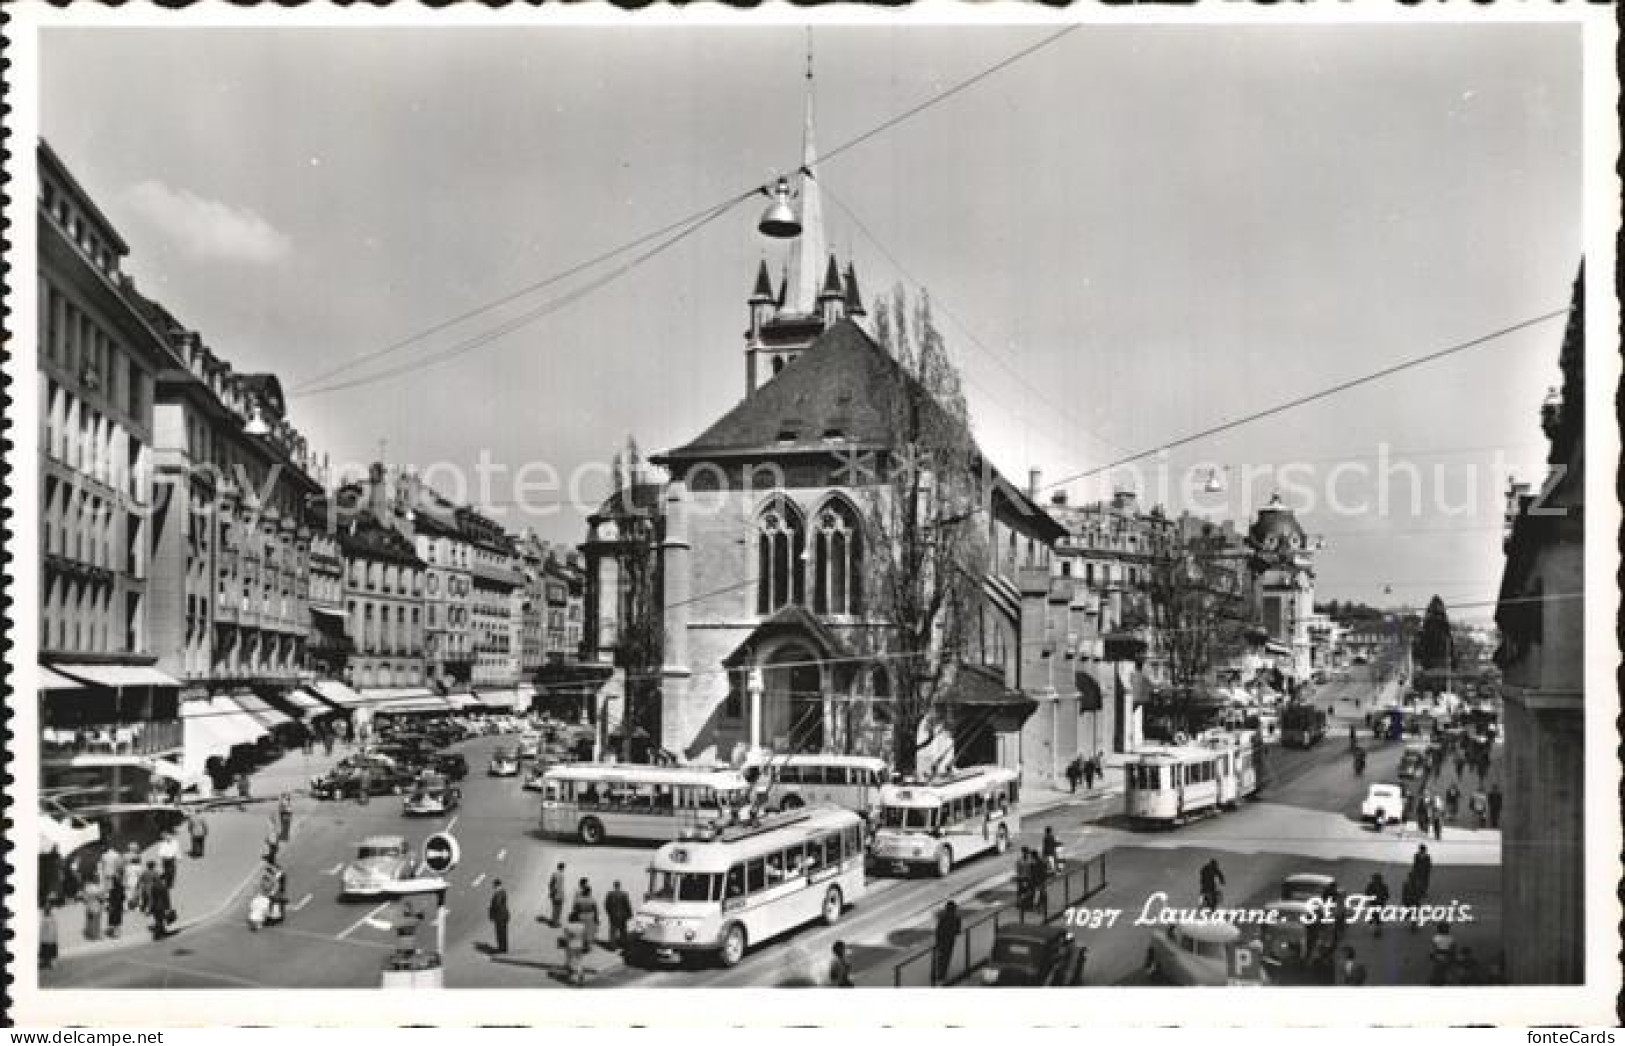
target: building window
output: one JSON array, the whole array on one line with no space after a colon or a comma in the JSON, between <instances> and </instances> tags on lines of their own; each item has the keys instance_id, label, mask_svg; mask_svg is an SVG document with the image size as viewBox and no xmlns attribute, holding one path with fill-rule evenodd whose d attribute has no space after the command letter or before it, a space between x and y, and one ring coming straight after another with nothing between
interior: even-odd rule
<instances>
[{"instance_id":1,"label":"building window","mask_svg":"<svg viewBox=\"0 0 1625 1046\"><path fill-rule=\"evenodd\" d=\"M782 497L773 499L762 513L758 525L758 612L762 614L772 613L790 604L804 603L804 578L801 567L804 539L802 524L798 513L792 504Z\"/></svg>"},{"instance_id":2,"label":"building window","mask_svg":"<svg viewBox=\"0 0 1625 1046\"><path fill-rule=\"evenodd\" d=\"M835 501L819 512L814 535L814 611L819 614L854 615L861 612L862 584L862 536L856 513L843 501Z\"/></svg>"}]
</instances>

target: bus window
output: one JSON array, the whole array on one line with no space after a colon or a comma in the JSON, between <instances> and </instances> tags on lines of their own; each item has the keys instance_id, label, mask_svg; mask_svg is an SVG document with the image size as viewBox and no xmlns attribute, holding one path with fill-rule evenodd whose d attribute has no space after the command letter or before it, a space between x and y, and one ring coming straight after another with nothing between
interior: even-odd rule
<instances>
[{"instance_id":1,"label":"bus window","mask_svg":"<svg viewBox=\"0 0 1625 1046\"><path fill-rule=\"evenodd\" d=\"M730 899L741 897L745 895L745 874L743 865L736 864L729 868L726 877L724 897Z\"/></svg>"},{"instance_id":2,"label":"bus window","mask_svg":"<svg viewBox=\"0 0 1625 1046\"><path fill-rule=\"evenodd\" d=\"M845 851L847 855L854 856L862 853L863 846L862 841L862 834L860 826L852 825L843 830Z\"/></svg>"},{"instance_id":3,"label":"bus window","mask_svg":"<svg viewBox=\"0 0 1625 1046\"><path fill-rule=\"evenodd\" d=\"M766 885L765 862L761 857L746 862L746 889L748 893L754 893L764 889Z\"/></svg>"},{"instance_id":4,"label":"bus window","mask_svg":"<svg viewBox=\"0 0 1625 1046\"><path fill-rule=\"evenodd\" d=\"M766 870L766 882L769 886L781 883L785 878L785 866L782 852L776 852L766 856L765 860Z\"/></svg>"},{"instance_id":5,"label":"bus window","mask_svg":"<svg viewBox=\"0 0 1625 1046\"><path fill-rule=\"evenodd\" d=\"M670 785L657 785L651 800L651 807L655 812L664 813L672 813L675 807L674 787Z\"/></svg>"},{"instance_id":6,"label":"bus window","mask_svg":"<svg viewBox=\"0 0 1625 1046\"><path fill-rule=\"evenodd\" d=\"M650 898L660 900L693 901L710 901L715 899L715 890L718 877L714 874L656 871L651 873Z\"/></svg>"},{"instance_id":7,"label":"bus window","mask_svg":"<svg viewBox=\"0 0 1625 1046\"><path fill-rule=\"evenodd\" d=\"M772 774L774 783L788 785L794 785L803 783L803 767L787 765L778 768Z\"/></svg>"},{"instance_id":8,"label":"bus window","mask_svg":"<svg viewBox=\"0 0 1625 1046\"><path fill-rule=\"evenodd\" d=\"M809 874L815 873L829 865L826 854L827 844L833 836L824 838L815 838L807 841L805 850L806 854L805 871Z\"/></svg>"},{"instance_id":9,"label":"bus window","mask_svg":"<svg viewBox=\"0 0 1625 1046\"><path fill-rule=\"evenodd\" d=\"M804 855L804 849L802 844L798 843L787 848L783 853L783 864L787 878L795 878L805 874L807 870L807 862Z\"/></svg>"},{"instance_id":10,"label":"bus window","mask_svg":"<svg viewBox=\"0 0 1625 1046\"><path fill-rule=\"evenodd\" d=\"M837 834L831 834L823 839L824 866L838 865L842 859L841 837Z\"/></svg>"}]
</instances>

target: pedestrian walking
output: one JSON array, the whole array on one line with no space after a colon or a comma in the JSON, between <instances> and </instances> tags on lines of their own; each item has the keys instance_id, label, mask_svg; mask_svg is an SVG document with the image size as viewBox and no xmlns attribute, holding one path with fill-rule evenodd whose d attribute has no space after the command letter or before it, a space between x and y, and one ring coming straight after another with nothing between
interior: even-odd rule
<instances>
[{"instance_id":1,"label":"pedestrian walking","mask_svg":"<svg viewBox=\"0 0 1625 1046\"><path fill-rule=\"evenodd\" d=\"M1046 826L1042 840L1042 855L1044 867L1047 874L1054 874L1058 872L1060 867L1060 845L1052 826Z\"/></svg>"},{"instance_id":2,"label":"pedestrian walking","mask_svg":"<svg viewBox=\"0 0 1625 1046\"><path fill-rule=\"evenodd\" d=\"M1221 895L1221 887L1225 882L1225 878L1216 858L1212 858L1199 870L1199 882L1202 908L1214 909L1219 906Z\"/></svg>"},{"instance_id":3,"label":"pedestrian walking","mask_svg":"<svg viewBox=\"0 0 1625 1046\"><path fill-rule=\"evenodd\" d=\"M1373 921L1373 935L1379 938L1382 934L1385 917L1384 910L1388 905L1391 896L1389 888L1380 872L1374 872L1365 889L1365 893L1371 900L1371 904L1376 909Z\"/></svg>"},{"instance_id":4,"label":"pedestrian walking","mask_svg":"<svg viewBox=\"0 0 1625 1046\"><path fill-rule=\"evenodd\" d=\"M83 891L84 919L84 938L88 941L101 940L104 905L108 902L102 885L94 880L85 884ZM122 877L116 877L112 880L117 886L119 893L120 911L117 918L122 918Z\"/></svg>"},{"instance_id":5,"label":"pedestrian walking","mask_svg":"<svg viewBox=\"0 0 1625 1046\"><path fill-rule=\"evenodd\" d=\"M946 982L954 949L962 929L962 923L956 903L950 898L939 913L936 922L934 934L935 943L933 984L941 984Z\"/></svg>"},{"instance_id":6,"label":"pedestrian walking","mask_svg":"<svg viewBox=\"0 0 1625 1046\"><path fill-rule=\"evenodd\" d=\"M239 809L243 808L245 803L251 798L251 786L249 776L246 772L239 772L236 779L236 783L239 801Z\"/></svg>"},{"instance_id":7,"label":"pedestrian walking","mask_svg":"<svg viewBox=\"0 0 1625 1046\"><path fill-rule=\"evenodd\" d=\"M1416 809L1416 820L1419 833L1425 836L1428 830L1432 798L1431 793L1424 792L1419 799Z\"/></svg>"},{"instance_id":8,"label":"pedestrian walking","mask_svg":"<svg viewBox=\"0 0 1625 1046\"><path fill-rule=\"evenodd\" d=\"M59 933L53 900L48 899L41 905L38 925L39 937L39 966L41 970L50 970L57 959L59 950Z\"/></svg>"},{"instance_id":9,"label":"pedestrian walking","mask_svg":"<svg viewBox=\"0 0 1625 1046\"><path fill-rule=\"evenodd\" d=\"M64 904L78 899L85 879L80 872L79 861L74 859L67 859L63 864L61 887L61 899Z\"/></svg>"},{"instance_id":10,"label":"pedestrian walking","mask_svg":"<svg viewBox=\"0 0 1625 1046\"><path fill-rule=\"evenodd\" d=\"M1488 802L1485 793L1481 791L1476 791L1469 801L1469 810L1473 817L1474 827L1481 830L1486 827L1488 815Z\"/></svg>"},{"instance_id":11,"label":"pedestrian walking","mask_svg":"<svg viewBox=\"0 0 1625 1046\"><path fill-rule=\"evenodd\" d=\"M1445 803L1449 818L1454 821L1458 818L1461 796L1461 791L1457 784L1453 782L1447 790L1445 796Z\"/></svg>"},{"instance_id":12,"label":"pedestrian walking","mask_svg":"<svg viewBox=\"0 0 1625 1046\"><path fill-rule=\"evenodd\" d=\"M38 855L38 900L42 906L49 902L58 901L62 895L62 882L65 863L58 847L53 844L50 848Z\"/></svg>"},{"instance_id":13,"label":"pedestrian walking","mask_svg":"<svg viewBox=\"0 0 1625 1046\"><path fill-rule=\"evenodd\" d=\"M488 907L488 916L492 924L495 940L495 952L499 954L508 952L508 933L510 914L507 893L500 878L493 881L493 888Z\"/></svg>"},{"instance_id":14,"label":"pedestrian walking","mask_svg":"<svg viewBox=\"0 0 1625 1046\"><path fill-rule=\"evenodd\" d=\"M208 832L208 827L204 810L199 809L192 812L188 818L187 827L190 843L190 858L201 859L205 854L205 845Z\"/></svg>"},{"instance_id":15,"label":"pedestrian walking","mask_svg":"<svg viewBox=\"0 0 1625 1046\"><path fill-rule=\"evenodd\" d=\"M592 894L590 883L585 877L579 880L577 892L570 909L570 921L581 924L584 929L586 950L589 952L597 940L599 920L598 904Z\"/></svg>"},{"instance_id":16,"label":"pedestrian walking","mask_svg":"<svg viewBox=\"0 0 1625 1046\"><path fill-rule=\"evenodd\" d=\"M269 822L265 842L265 860L273 864L277 863L282 838L277 821L274 817Z\"/></svg>"},{"instance_id":17,"label":"pedestrian walking","mask_svg":"<svg viewBox=\"0 0 1625 1046\"><path fill-rule=\"evenodd\" d=\"M162 876L154 865L148 889L148 913L152 919L151 928L153 940L161 940L168 936L170 923L174 920L171 891L165 884Z\"/></svg>"},{"instance_id":18,"label":"pedestrian walking","mask_svg":"<svg viewBox=\"0 0 1625 1046\"><path fill-rule=\"evenodd\" d=\"M370 765L363 767L358 779L357 801L359 805L366 805L370 803L370 796L372 784L372 771Z\"/></svg>"},{"instance_id":19,"label":"pedestrian walking","mask_svg":"<svg viewBox=\"0 0 1625 1046\"><path fill-rule=\"evenodd\" d=\"M96 874L104 893L111 888L112 884L115 880L122 881L123 877L123 855L116 847L109 847L101 853L96 868Z\"/></svg>"},{"instance_id":20,"label":"pedestrian walking","mask_svg":"<svg viewBox=\"0 0 1625 1046\"><path fill-rule=\"evenodd\" d=\"M1455 775L1458 780L1464 777L1467 764L1467 757L1464 752L1458 751L1455 756L1454 763Z\"/></svg>"},{"instance_id":21,"label":"pedestrian walking","mask_svg":"<svg viewBox=\"0 0 1625 1046\"><path fill-rule=\"evenodd\" d=\"M1348 738L1350 752L1354 751L1358 744L1357 739L1357 731L1355 725L1350 723L1348 729ZM1369 714L1367 717L1369 721Z\"/></svg>"},{"instance_id":22,"label":"pedestrian walking","mask_svg":"<svg viewBox=\"0 0 1625 1046\"><path fill-rule=\"evenodd\" d=\"M293 805L291 793L284 792L280 797L278 806L279 836L279 842L286 842L290 839L293 816Z\"/></svg>"},{"instance_id":23,"label":"pedestrian walking","mask_svg":"<svg viewBox=\"0 0 1625 1046\"><path fill-rule=\"evenodd\" d=\"M1414 909L1420 906L1422 899L1414 874L1406 877L1401 889L1401 906L1408 910ZM1412 934L1419 930L1419 923L1411 911L1407 911L1406 921Z\"/></svg>"},{"instance_id":24,"label":"pedestrian walking","mask_svg":"<svg viewBox=\"0 0 1625 1046\"><path fill-rule=\"evenodd\" d=\"M836 941L832 947L832 954L829 970L829 985L833 987L844 987L849 988L855 986L851 978L851 969L846 945L844 941Z\"/></svg>"},{"instance_id":25,"label":"pedestrian walking","mask_svg":"<svg viewBox=\"0 0 1625 1046\"><path fill-rule=\"evenodd\" d=\"M624 949L628 943L627 928L633 914L633 907L629 896L623 888L621 882L616 879L604 899L604 912L609 925L609 944L612 949Z\"/></svg>"},{"instance_id":26,"label":"pedestrian walking","mask_svg":"<svg viewBox=\"0 0 1625 1046\"><path fill-rule=\"evenodd\" d=\"M1501 788L1498 782L1491 786L1487 799L1487 805L1489 820L1490 829L1498 829L1504 798Z\"/></svg>"},{"instance_id":27,"label":"pedestrian walking","mask_svg":"<svg viewBox=\"0 0 1625 1046\"><path fill-rule=\"evenodd\" d=\"M145 911L145 886L146 871L136 844L130 843L124 857L122 876L129 909L137 909Z\"/></svg>"},{"instance_id":28,"label":"pedestrian walking","mask_svg":"<svg viewBox=\"0 0 1625 1046\"><path fill-rule=\"evenodd\" d=\"M555 871L550 878L548 886L548 894L551 910L551 925L556 928L562 928L562 917L566 896L565 863L559 862Z\"/></svg>"},{"instance_id":29,"label":"pedestrian walking","mask_svg":"<svg viewBox=\"0 0 1625 1046\"><path fill-rule=\"evenodd\" d=\"M1411 874L1417 885L1419 898L1425 899L1429 892L1431 875L1432 859L1425 844L1421 844L1415 854L1411 866Z\"/></svg>"},{"instance_id":30,"label":"pedestrian walking","mask_svg":"<svg viewBox=\"0 0 1625 1046\"><path fill-rule=\"evenodd\" d=\"M1075 755L1066 768L1066 776L1069 783L1069 790L1072 795L1076 793L1080 782L1084 775L1083 761L1081 755Z\"/></svg>"},{"instance_id":31,"label":"pedestrian walking","mask_svg":"<svg viewBox=\"0 0 1625 1046\"><path fill-rule=\"evenodd\" d=\"M324 752L325 756L332 757L334 746L334 737L332 731L324 731L322 737Z\"/></svg>"},{"instance_id":32,"label":"pedestrian walking","mask_svg":"<svg viewBox=\"0 0 1625 1046\"><path fill-rule=\"evenodd\" d=\"M172 891L175 887L178 871L179 846L173 832L166 832L157 845L156 852L160 865L161 875L167 888Z\"/></svg>"}]
</instances>

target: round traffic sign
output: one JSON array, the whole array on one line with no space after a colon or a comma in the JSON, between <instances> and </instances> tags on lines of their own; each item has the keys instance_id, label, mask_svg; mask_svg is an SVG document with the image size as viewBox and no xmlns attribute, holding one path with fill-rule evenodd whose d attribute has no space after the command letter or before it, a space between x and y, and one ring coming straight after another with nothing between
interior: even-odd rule
<instances>
[{"instance_id":1,"label":"round traffic sign","mask_svg":"<svg viewBox=\"0 0 1625 1046\"><path fill-rule=\"evenodd\" d=\"M423 849L423 864L427 870L437 875L446 873L457 865L460 854L459 844L451 834L442 832L432 835L425 841Z\"/></svg>"}]
</instances>

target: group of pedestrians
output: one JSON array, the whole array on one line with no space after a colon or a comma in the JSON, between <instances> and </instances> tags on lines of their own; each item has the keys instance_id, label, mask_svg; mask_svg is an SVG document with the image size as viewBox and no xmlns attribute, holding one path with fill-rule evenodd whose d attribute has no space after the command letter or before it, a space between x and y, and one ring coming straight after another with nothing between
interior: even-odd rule
<instances>
[{"instance_id":1,"label":"group of pedestrians","mask_svg":"<svg viewBox=\"0 0 1625 1046\"><path fill-rule=\"evenodd\" d=\"M1045 903L1044 889L1051 877L1059 873L1061 869L1060 845L1052 827L1046 827L1039 850L1024 846L1016 862L1015 874L1018 908L1024 912L1043 908Z\"/></svg>"},{"instance_id":2,"label":"group of pedestrians","mask_svg":"<svg viewBox=\"0 0 1625 1046\"><path fill-rule=\"evenodd\" d=\"M568 889L567 865L559 861L547 884L548 924L560 932L559 943L565 952L567 981L574 985L584 984L587 974L586 961L595 945L599 945L600 907L589 880L585 876L578 879L574 895L565 906ZM607 947L613 950L624 950L628 943L628 929L633 913L631 898L617 879L603 899L602 914L608 926ZM499 878L493 881L487 914L493 929L493 954L505 954L509 949L512 912L506 887Z\"/></svg>"},{"instance_id":3,"label":"group of pedestrians","mask_svg":"<svg viewBox=\"0 0 1625 1046\"><path fill-rule=\"evenodd\" d=\"M1080 753L1069 762L1066 771L1071 793L1076 793L1081 781L1086 791L1094 788L1095 782L1104 777L1104 764L1103 753L1097 752L1094 756L1086 758Z\"/></svg>"}]
</instances>

